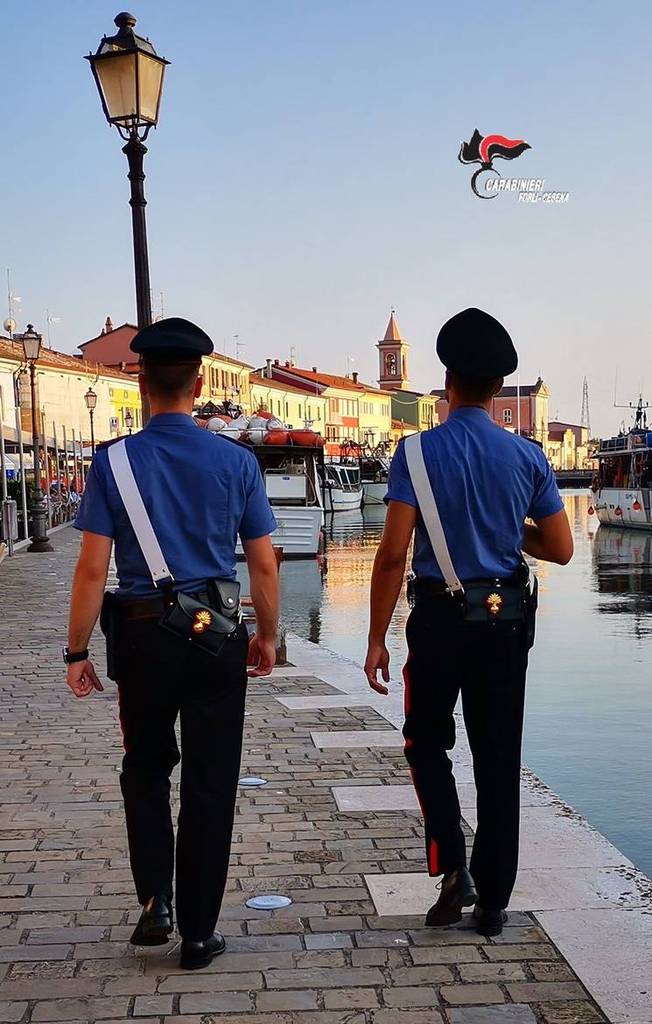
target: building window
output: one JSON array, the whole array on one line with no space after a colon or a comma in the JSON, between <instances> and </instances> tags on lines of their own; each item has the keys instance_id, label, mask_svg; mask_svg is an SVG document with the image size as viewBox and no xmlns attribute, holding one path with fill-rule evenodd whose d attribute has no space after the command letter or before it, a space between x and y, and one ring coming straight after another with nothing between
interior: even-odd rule
<instances>
[{"instance_id":1,"label":"building window","mask_svg":"<svg viewBox=\"0 0 652 1024\"><path fill-rule=\"evenodd\" d=\"M506 424L512 424L512 409L503 409L503 422Z\"/></svg>"}]
</instances>

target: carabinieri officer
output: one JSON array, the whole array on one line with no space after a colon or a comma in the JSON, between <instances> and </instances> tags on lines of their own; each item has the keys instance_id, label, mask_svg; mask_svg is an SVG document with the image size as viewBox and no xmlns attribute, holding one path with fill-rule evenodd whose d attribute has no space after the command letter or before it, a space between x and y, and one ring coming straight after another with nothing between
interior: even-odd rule
<instances>
[{"instance_id":1,"label":"carabinieri officer","mask_svg":"<svg viewBox=\"0 0 652 1024\"><path fill-rule=\"evenodd\" d=\"M445 424L399 444L389 473L386 523L374 566L371 590L371 622L365 671L372 689L387 693L377 674L389 682L389 656L384 641L403 580L407 551L414 531L415 604L407 624L408 661L405 670L405 751L425 821L426 856L430 876L444 875L438 900L427 913L427 926L449 925L461 919L463 906L475 905L474 920L480 935L500 934L516 876L518 858L520 762L526 673L535 610L529 612L522 552L539 559L566 564L574 552L571 532L550 465L539 445L496 426L490 415L492 400L503 386L503 378L517 368L517 355L508 332L495 318L477 309L466 309L447 322L438 335L437 352L445 366L449 414ZM468 871L459 800L448 752L455 744L454 708L461 691L465 724L472 753L477 796L477 827ZM437 536L432 521L425 523L404 445L420 441L425 465L422 481L436 501L452 565L463 589L451 592L429 538Z\"/></svg>"},{"instance_id":2,"label":"carabinieri officer","mask_svg":"<svg viewBox=\"0 0 652 1024\"><path fill-rule=\"evenodd\" d=\"M222 935L214 932L226 883L241 751L247 671L247 632L239 617L234 553L239 534L249 566L251 593L257 616L257 634L249 646L250 675L268 675L274 665L279 578L270 536L276 525L254 454L241 445L201 430L191 417L194 401L201 392L201 357L213 351L212 341L201 329L184 319L170 318L142 329L130 344L141 360L140 391L149 397L152 416L145 429L123 441L139 492L174 584L164 594L154 584L113 472L113 441L97 447L75 527L83 531L81 550L74 577L70 612L67 683L78 698L103 689L88 655L87 645L100 611L113 543L119 586L115 600L106 599L102 614L112 678L117 681L125 752L121 775L132 871L142 914L130 942L139 946L166 943L173 929L172 903L175 845L170 803L170 774L181 759L180 810L176 843L176 905L181 944L181 966L190 970L205 966L226 947ZM164 610L182 611L179 595L191 595L185 603L200 609L186 638L160 626ZM214 620L231 632L212 654L199 645L202 633ZM180 717L181 757L174 733Z\"/></svg>"}]
</instances>

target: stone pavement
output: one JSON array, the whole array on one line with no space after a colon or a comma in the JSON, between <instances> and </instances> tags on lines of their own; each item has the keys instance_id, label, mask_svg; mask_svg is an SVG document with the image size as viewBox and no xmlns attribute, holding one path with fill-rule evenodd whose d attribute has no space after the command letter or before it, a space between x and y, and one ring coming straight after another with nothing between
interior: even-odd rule
<instances>
[{"instance_id":1,"label":"stone pavement","mask_svg":"<svg viewBox=\"0 0 652 1024\"><path fill-rule=\"evenodd\" d=\"M516 912L499 940L482 940L468 925L434 932L422 927L422 915L379 917L363 876L420 871L423 855L419 817L415 810L340 810L345 786L405 785L410 782L400 747L385 746L317 748L311 732L386 732L392 727L372 708L356 702L291 710L276 695L299 697L338 694L334 687L294 667L250 684L242 772L269 780L260 790L242 789L238 803L230 881L221 922L229 951L204 972L180 973L175 945L137 953L126 942L137 915L128 865L117 774L121 751L114 690L109 681L104 695L77 703L65 688L60 650L64 637L68 589L79 537L71 530L58 534L53 555L18 554L0 567L0 865L3 875L0 932L0 1021L25 1022L121 1021L131 1017L184 1024L504 1024L592 1024L607 1021L532 915ZM243 903L252 894L283 892L294 900L289 908L273 912L249 911ZM103 665L101 641L95 641L98 664Z\"/></svg>"}]
</instances>

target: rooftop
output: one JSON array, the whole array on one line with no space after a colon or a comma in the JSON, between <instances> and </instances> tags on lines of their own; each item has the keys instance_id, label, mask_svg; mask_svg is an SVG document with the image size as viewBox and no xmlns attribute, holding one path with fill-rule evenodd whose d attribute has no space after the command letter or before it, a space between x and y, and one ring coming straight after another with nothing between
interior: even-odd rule
<instances>
[{"instance_id":1,"label":"rooftop","mask_svg":"<svg viewBox=\"0 0 652 1024\"><path fill-rule=\"evenodd\" d=\"M314 369L310 370L278 363L274 363L271 368L273 372L295 377L306 382L311 382L324 387L334 387L354 391L358 393L373 392L390 395L390 391L385 391L359 381L355 381L350 377L331 374Z\"/></svg>"},{"instance_id":2,"label":"rooftop","mask_svg":"<svg viewBox=\"0 0 652 1024\"><path fill-rule=\"evenodd\" d=\"M307 393L305 388L295 386L295 385L277 380L273 378L264 377L261 372L255 371L250 374L250 379L251 385L255 385L272 388L281 391L285 391L298 394L305 397ZM314 395L314 393L308 393L315 397L322 397L319 395Z\"/></svg>"},{"instance_id":3,"label":"rooftop","mask_svg":"<svg viewBox=\"0 0 652 1024\"><path fill-rule=\"evenodd\" d=\"M75 373L81 376L88 376L96 372L102 376L131 381L133 384L133 376L111 367L52 349L42 347L38 362L38 367L47 367L51 369ZM4 337L0 337L0 358L8 359L20 364L24 362L22 342Z\"/></svg>"},{"instance_id":4,"label":"rooftop","mask_svg":"<svg viewBox=\"0 0 652 1024\"><path fill-rule=\"evenodd\" d=\"M402 336L400 328L397 321L394 309L391 310L391 311L389 320L384 337L383 341L396 341L403 342L404 340Z\"/></svg>"}]
</instances>

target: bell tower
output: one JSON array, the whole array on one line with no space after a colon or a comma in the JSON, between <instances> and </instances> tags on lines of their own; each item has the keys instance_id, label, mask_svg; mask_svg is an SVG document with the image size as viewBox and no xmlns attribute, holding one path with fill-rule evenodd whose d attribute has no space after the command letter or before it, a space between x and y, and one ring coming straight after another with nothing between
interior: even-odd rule
<instances>
[{"instance_id":1,"label":"bell tower","mask_svg":"<svg viewBox=\"0 0 652 1024\"><path fill-rule=\"evenodd\" d=\"M392 307L386 331L383 339L377 343L379 354L379 376L378 381L380 388L391 391L395 390L408 389L409 385L407 356L409 345L402 337L395 313L395 309Z\"/></svg>"}]
</instances>

